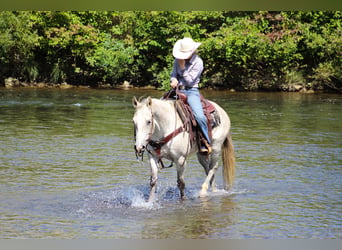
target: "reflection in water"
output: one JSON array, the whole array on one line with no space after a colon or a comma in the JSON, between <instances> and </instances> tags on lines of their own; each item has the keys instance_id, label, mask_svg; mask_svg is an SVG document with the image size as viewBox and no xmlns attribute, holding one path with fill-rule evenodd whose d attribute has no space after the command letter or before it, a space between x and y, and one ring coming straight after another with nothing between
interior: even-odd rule
<instances>
[{"instance_id":1,"label":"reflection in water","mask_svg":"<svg viewBox=\"0 0 342 250\"><path fill-rule=\"evenodd\" d=\"M144 225L142 238L170 238L174 239L187 238L196 238L200 239L211 238L220 238L225 237L225 229L232 224L232 218L234 210L234 203L229 196L229 195L221 193L220 195L205 197L207 198L194 198L183 201L179 201L179 203L176 207L173 203L163 205L165 211L158 211L144 220ZM173 209L166 209L168 205Z\"/></svg>"},{"instance_id":2,"label":"reflection in water","mask_svg":"<svg viewBox=\"0 0 342 250\"><path fill-rule=\"evenodd\" d=\"M132 124L133 109L131 102L133 95L161 97L161 92L150 90L102 90L80 89L59 90L53 89L0 89L0 224L1 238L252 238L342 238L341 201L342 130L341 96L332 94L305 95L297 93L234 93L222 91L204 91L205 96L221 105L231 117L233 138L237 160L237 175L235 185L231 193L221 191L201 200L197 195L205 175L195 157L191 157L185 174L187 200L180 201L176 183L176 169L161 170L156 203L149 204L145 202L149 192L149 169L146 162L139 162L134 158ZM218 187L222 188L221 173L217 174Z\"/></svg>"}]
</instances>

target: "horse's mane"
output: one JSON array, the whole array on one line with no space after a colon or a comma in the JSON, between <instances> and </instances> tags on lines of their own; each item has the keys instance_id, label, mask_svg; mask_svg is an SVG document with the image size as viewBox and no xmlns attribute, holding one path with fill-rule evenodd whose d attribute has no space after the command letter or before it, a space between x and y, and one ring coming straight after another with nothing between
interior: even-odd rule
<instances>
[{"instance_id":1,"label":"horse's mane","mask_svg":"<svg viewBox=\"0 0 342 250\"><path fill-rule=\"evenodd\" d=\"M141 95L138 99L138 102L146 102L146 101L148 97L142 96Z\"/></svg>"},{"instance_id":2,"label":"horse's mane","mask_svg":"<svg viewBox=\"0 0 342 250\"><path fill-rule=\"evenodd\" d=\"M138 102L145 104L146 104L150 101L148 100L152 100L152 102L155 101L169 101L171 100L160 99L149 96L148 97L144 96L140 96L138 99Z\"/></svg>"},{"instance_id":3,"label":"horse's mane","mask_svg":"<svg viewBox=\"0 0 342 250\"><path fill-rule=\"evenodd\" d=\"M164 106L162 107L166 107L163 105L167 103L172 106L173 106L174 100L168 99L164 99L154 98L150 96L146 97L147 96L140 96L137 100L136 98L137 104L136 102L137 106L139 103L139 107L146 105L149 106L152 104L154 104L151 106L159 107ZM134 103L133 105L135 105Z\"/></svg>"}]
</instances>

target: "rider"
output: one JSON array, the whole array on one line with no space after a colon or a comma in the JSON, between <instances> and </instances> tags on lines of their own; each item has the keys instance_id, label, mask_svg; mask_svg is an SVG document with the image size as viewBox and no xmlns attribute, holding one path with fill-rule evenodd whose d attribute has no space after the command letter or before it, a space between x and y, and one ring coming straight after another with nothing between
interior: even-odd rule
<instances>
[{"instance_id":1,"label":"rider","mask_svg":"<svg viewBox=\"0 0 342 250\"><path fill-rule=\"evenodd\" d=\"M194 114L196 120L204 136L206 141L204 141L200 149L200 153L206 153L210 154L212 150L210 144L211 142L209 137L207 121L206 116L204 115L200 98L199 87L200 77L203 70L203 63L202 59L198 56L196 52L197 48L202 44L194 41L190 38L186 37L174 43L173 51L173 55L175 58L173 68L171 75L171 87L175 89L178 85L181 87L182 91L187 97L187 101L191 108Z\"/></svg>"}]
</instances>

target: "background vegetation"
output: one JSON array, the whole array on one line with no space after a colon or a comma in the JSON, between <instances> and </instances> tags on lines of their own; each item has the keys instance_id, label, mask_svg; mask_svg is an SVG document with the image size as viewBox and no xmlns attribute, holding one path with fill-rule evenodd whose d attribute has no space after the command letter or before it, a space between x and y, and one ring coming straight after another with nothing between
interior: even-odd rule
<instances>
[{"instance_id":1,"label":"background vegetation","mask_svg":"<svg viewBox=\"0 0 342 250\"><path fill-rule=\"evenodd\" d=\"M116 85L128 80L133 86L143 86L150 85L165 89L169 88L169 74L171 70L173 59L171 52L174 43L185 36L190 36L195 40L203 42L199 52L205 63L205 69L201 83L203 87L232 88L239 90L281 90L290 91L306 89L342 91L341 54L342 37L341 20L341 11L282 12L190 11L183 12L165 11L68 11L64 12L50 11L0 11L0 83L11 76L22 82L35 83L39 82L52 83L66 82L73 85L89 85L95 87L107 84Z\"/></svg>"}]
</instances>

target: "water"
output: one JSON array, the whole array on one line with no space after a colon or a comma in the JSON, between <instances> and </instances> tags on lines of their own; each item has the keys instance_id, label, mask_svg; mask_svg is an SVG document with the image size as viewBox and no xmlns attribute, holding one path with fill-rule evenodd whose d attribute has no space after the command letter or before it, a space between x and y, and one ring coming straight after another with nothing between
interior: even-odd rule
<instances>
[{"instance_id":1,"label":"water","mask_svg":"<svg viewBox=\"0 0 342 250\"><path fill-rule=\"evenodd\" d=\"M163 93L152 90L101 90L79 89L60 90L54 89L0 89L0 238L173 238L271 238L275 239L290 238L342 238L341 204L342 150L342 95L320 94L308 95L296 93L233 93L221 91L203 91L206 97L219 103L230 114L237 161L237 174L234 189L229 192L223 191L221 172L217 177L219 192L210 194L207 198L197 198L205 173L192 156L185 174L187 200L180 201L176 181L176 170L172 168L160 171L157 201L153 203L145 202L149 192L149 169L146 161L140 162L134 158L132 122L133 108L130 102L133 96L149 95L160 97Z\"/></svg>"}]
</instances>

